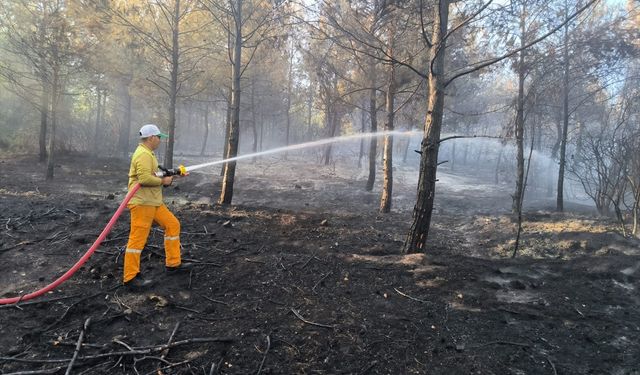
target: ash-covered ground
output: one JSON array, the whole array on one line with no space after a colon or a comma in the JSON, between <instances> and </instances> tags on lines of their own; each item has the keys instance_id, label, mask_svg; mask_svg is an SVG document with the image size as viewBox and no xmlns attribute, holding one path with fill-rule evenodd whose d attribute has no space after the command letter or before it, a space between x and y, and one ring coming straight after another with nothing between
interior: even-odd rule
<instances>
[{"instance_id":1,"label":"ash-covered ground","mask_svg":"<svg viewBox=\"0 0 640 375\"><path fill-rule=\"evenodd\" d=\"M619 235L615 221L593 216L579 204L568 205L574 212L559 214L543 209L551 206L543 198L529 200L519 255L511 259L517 225L509 213L512 186L473 176L470 170L440 168L432 233L425 254L401 254L402 243L409 227L416 187L417 170L400 164L395 168L394 207L392 214L378 215L380 184L371 192L364 191L367 171L341 159L329 166L291 155L238 163L233 206L223 207L215 204L222 183L218 168L203 168L165 190L166 201L182 223L183 258L197 264L192 272L180 275L165 275L161 230L153 230L142 260L143 274L156 284L143 292L130 292L121 287L122 254L128 235L128 212L123 215L99 250L72 278L44 297L0 308L0 373L64 373L71 365L73 374L584 374L640 374L640 241ZM59 159L54 183L44 182L44 167L31 157L0 158L0 297L11 297L34 291L60 276L90 247L124 196L129 162L66 156ZM206 159L176 157L176 163L194 164Z\"/></svg>"}]
</instances>

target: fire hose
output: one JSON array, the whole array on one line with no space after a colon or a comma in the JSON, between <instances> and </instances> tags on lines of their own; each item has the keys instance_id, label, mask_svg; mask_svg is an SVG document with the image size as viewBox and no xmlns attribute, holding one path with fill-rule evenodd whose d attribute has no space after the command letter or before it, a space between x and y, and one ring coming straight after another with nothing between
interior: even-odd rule
<instances>
[{"instance_id":1,"label":"fire hose","mask_svg":"<svg viewBox=\"0 0 640 375\"><path fill-rule=\"evenodd\" d=\"M90 248L70 269L57 279L48 285L34 292L16 297L0 299L0 305L11 304L17 303L38 297L54 289L72 276L89 259L104 240L131 199L140 188L140 184L135 184L125 197L103 230ZM156 177L163 177L179 175L186 175L186 168L180 164L180 167L173 169L168 169L160 167L160 171L156 173Z\"/></svg>"}]
</instances>

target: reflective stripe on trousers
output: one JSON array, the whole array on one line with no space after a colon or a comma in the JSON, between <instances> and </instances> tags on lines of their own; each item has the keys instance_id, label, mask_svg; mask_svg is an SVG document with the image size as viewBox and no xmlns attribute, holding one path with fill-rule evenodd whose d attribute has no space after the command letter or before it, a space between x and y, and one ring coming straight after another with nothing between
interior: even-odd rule
<instances>
[{"instance_id":1,"label":"reflective stripe on trousers","mask_svg":"<svg viewBox=\"0 0 640 375\"><path fill-rule=\"evenodd\" d=\"M134 278L140 271L140 260L142 251L147 241L153 222L155 222L163 228L165 233L164 243L166 260L165 265L169 267L176 267L181 264L180 251L180 223L165 205L158 206L132 205L129 208L131 215L131 223L129 239L126 248L124 260L124 270L123 281L126 282Z\"/></svg>"}]
</instances>

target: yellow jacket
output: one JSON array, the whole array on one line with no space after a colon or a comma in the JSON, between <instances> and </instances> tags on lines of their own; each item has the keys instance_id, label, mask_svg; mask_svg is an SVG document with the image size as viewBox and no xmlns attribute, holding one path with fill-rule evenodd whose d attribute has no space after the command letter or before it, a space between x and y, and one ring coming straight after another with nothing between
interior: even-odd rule
<instances>
[{"instance_id":1,"label":"yellow jacket","mask_svg":"<svg viewBox=\"0 0 640 375\"><path fill-rule=\"evenodd\" d=\"M163 204L162 191L162 179L154 175L158 170L158 163L153 151L143 144L139 144L132 157L129 174L128 188L130 191L137 182L142 186L136 193L130 201L128 205L137 205L160 206Z\"/></svg>"}]
</instances>

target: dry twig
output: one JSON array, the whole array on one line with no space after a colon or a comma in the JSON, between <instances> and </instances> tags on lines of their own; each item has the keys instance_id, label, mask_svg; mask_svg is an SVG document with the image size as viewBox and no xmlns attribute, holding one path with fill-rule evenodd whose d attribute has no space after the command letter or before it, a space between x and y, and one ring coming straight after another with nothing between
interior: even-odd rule
<instances>
[{"instance_id":1,"label":"dry twig","mask_svg":"<svg viewBox=\"0 0 640 375\"><path fill-rule=\"evenodd\" d=\"M486 343L473 346L470 346L470 348L479 348L492 345L510 345L524 347L530 347L530 345L529 344L513 342L505 341L492 341Z\"/></svg>"},{"instance_id":2,"label":"dry twig","mask_svg":"<svg viewBox=\"0 0 640 375\"><path fill-rule=\"evenodd\" d=\"M178 322L174 328L174 329L171 334L167 343L167 345L170 345L172 342L176 333L180 326L182 322L183 321L178 321ZM159 358L163 359L168 355L169 351L168 347L167 349L163 351L161 357Z\"/></svg>"},{"instance_id":3,"label":"dry twig","mask_svg":"<svg viewBox=\"0 0 640 375\"><path fill-rule=\"evenodd\" d=\"M65 367L67 366L58 366L60 367L56 367L48 369L33 370L25 371L21 371L9 373L4 374L6 375L23 375L44 374L54 374Z\"/></svg>"},{"instance_id":4,"label":"dry twig","mask_svg":"<svg viewBox=\"0 0 640 375\"><path fill-rule=\"evenodd\" d=\"M76 347L71 360L68 365L65 375L70 375L71 371L80 351L84 337L86 331L87 331L91 321L91 317L90 317L88 318L87 318L80 333Z\"/></svg>"},{"instance_id":5,"label":"dry twig","mask_svg":"<svg viewBox=\"0 0 640 375\"><path fill-rule=\"evenodd\" d=\"M266 337L267 345L267 347L263 355L263 358L261 362L260 366L257 372L257 375L260 375L261 372L266 359L266 357L270 349L271 343L270 337L268 334Z\"/></svg>"},{"instance_id":6,"label":"dry twig","mask_svg":"<svg viewBox=\"0 0 640 375\"><path fill-rule=\"evenodd\" d=\"M318 323L307 320L301 316L297 310L293 309L291 309L291 310L297 318L304 322L304 323L316 326L326 328L333 329L336 327L329 325Z\"/></svg>"},{"instance_id":7,"label":"dry twig","mask_svg":"<svg viewBox=\"0 0 640 375\"><path fill-rule=\"evenodd\" d=\"M325 279L334 272L332 271L330 271L319 280L314 285L312 288L312 292L315 293L315 290L318 285Z\"/></svg>"},{"instance_id":8,"label":"dry twig","mask_svg":"<svg viewBox=\"0 0 640 375\"><path fill-rule=\"evenodd\" d=\"M204 295L200 295L199 293L199 296L206 299L211 302L219 304L222 304L228 306L229 304L225 302L213 299L208 297Z\"/></svg>"},{"instance_id":9,"label":"dry twig","mask_svg":"<svg viewBox=\"0 0 640 375\"><path fill-rule=\"evenodd\" d=\"M165 344L152 346L138 347L130 347L125 345L133 350L106 353L102 353L94 355L80 356L76 358L79 361L117 356L124 356L149 354L171 348L188 344L211 342L222 342L227 343L235 341L230 337L204 337L200 338L195 338L178 341L170 344ZM71 359L49 359L45 360L41 359L28 359L9 357L0 357L0 361L35 363L65 363L71 361Z\"/></svg>"},{"instance_id":10,"label":"dry twig","mask_svg":"<svg viewBox=\"0 0 640 375\"><path fill-rule=\"evenodd\" d=\"M395 291L402 296L406 297L407 298L418 302L425 303L431 303L428 301L424 300L413 297L400 291L396 288L394 288Z\"/></svg>"},{"instance_id":11,"label":"dry twig","mask_svg":"<svg viewBox=\"0 0 640 375\"><path fill-rule=\"evenodd\" d=\"M556 368L554 364L548 356L546 358L548 362L551 366L553 370L554 375L558 375Z\"/></svg>"}]
</instances>

